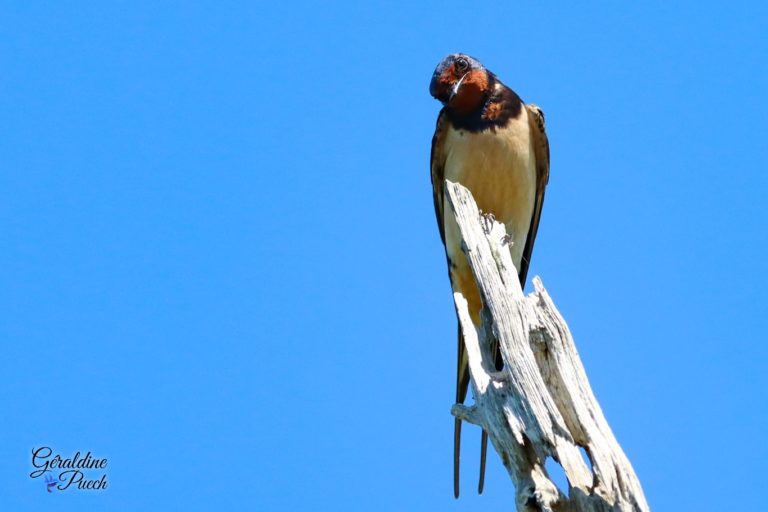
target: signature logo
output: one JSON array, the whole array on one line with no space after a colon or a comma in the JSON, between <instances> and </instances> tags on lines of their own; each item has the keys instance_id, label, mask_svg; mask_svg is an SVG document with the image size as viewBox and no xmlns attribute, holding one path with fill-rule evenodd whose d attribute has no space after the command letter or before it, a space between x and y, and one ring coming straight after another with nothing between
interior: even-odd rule
<instances>
[{"instance_id":1,"label":"signature logo","mask_svg":"<svg viewBox=\"0 0 768 512\"><path fill-rule=\"evenodd\" d=\"M52 493L54 489L61 491L75 488L79 490L105 490L108 486L107 474L103 471L107 466L108 462L106 458L96 458L89 451L82 455L80 451L69 457L63 457L55 452L48 446L32 449L32 465L37 469L28 475L33 479L43 476L47 492Z\"/></svg>"}]
</instances>

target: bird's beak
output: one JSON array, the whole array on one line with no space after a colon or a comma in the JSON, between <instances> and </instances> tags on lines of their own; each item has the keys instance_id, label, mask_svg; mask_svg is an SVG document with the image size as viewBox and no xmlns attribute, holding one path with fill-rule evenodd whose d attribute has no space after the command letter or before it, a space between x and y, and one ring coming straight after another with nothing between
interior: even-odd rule
<instances>
[{"instance_id":1,"label":"bird's beak","mask_svg":"<svg viewBox=\"0 0 768 512\"><path fill-rule=\"evenodd\" d=\"M448 100L449 104L452 100L458 93L462 84L468 73L465 73L462 77L451 89Z\"/></svg>"}]
</instances>

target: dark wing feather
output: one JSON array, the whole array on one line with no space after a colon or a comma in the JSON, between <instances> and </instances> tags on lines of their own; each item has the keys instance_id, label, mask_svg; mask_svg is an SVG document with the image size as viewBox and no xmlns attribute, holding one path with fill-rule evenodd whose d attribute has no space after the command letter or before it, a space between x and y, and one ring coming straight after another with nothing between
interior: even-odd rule
<instances>
[{"instance_id":1,"label":"dark wing feather","mask_svg":"<svg viewBox=\"0 0 768 512\"><path fill-rule=\"evenodd\" d=\"M435 132L432 140L431 157L431 179L433 187L433 195L435 212L442 241L445 245L444 218L444 206L443 202L444 190L444 168L446 159L445 148L445 140L449 126L444 108L438 116ZM464 345L460 326L459 325L457 340L457 366L456 389L456 403L463 403L467 394L469 382L469 374ZM459 493L459 476L461 429L461 420L455 418L454 427L454 494L458 499ZM450 261L448 261L449 273L450 278Z\"/></svg>"},{"instance_id":2,"label":"dark wing feather","mask_svg":"<svg viewBox=\"0 0 768 512\"><path fill-rule=\"evenodd\" d=\"M538 229L545 193L545 188L549 179L550 156L548 139L546 134L543 111L537 106L529 103L526 107L528 115L533 148L536 164L536 194L533 213L523 253L519 274L521 285L524 289L533 248Z\"/></svg>"},{"instance_id":3,"label":"dark wing feather","mask_svg":"<svg viewBox=\"0 0 768 512\"><path fill-rule=\"evenodd\" d=\"M435 132L433 136L431 148L431 180L433 188L433 196L435 212L439 230L443 244L445 244L445 238L443 218L443 195L444 183L445 147L445 140L449 123L446 117L444 108L438 115Z\"/></svg>"}]
</instances>

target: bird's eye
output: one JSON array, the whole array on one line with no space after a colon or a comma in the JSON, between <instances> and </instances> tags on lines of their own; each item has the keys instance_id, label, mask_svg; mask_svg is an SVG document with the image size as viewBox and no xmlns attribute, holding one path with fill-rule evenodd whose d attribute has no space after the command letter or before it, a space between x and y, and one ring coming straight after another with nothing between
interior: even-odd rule
<instances>
[{"instance_id":1,"label":"bird's eye","mask_svg":"<svg viewBox=\"0 0 768 512\"><path fill-rule=\"evenodd\" d=\"M468 61L464 58L462 57L457 59L455 63L455 67L458 72L464 72L468 67Z\"/></svg>"}]
</instances>

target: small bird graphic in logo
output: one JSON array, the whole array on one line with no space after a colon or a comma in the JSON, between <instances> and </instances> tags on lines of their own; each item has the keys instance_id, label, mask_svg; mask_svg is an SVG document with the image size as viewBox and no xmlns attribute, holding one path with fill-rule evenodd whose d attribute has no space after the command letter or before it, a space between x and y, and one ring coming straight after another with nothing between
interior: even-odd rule
<instances>
[{"instance_id":1,"label":"small bird graphic in logo","mask_svg":"<svg viewBox=\"0 0 768 512\"><path fill-rule=\"evenodd\" d=\"M47 486L47 492L51 493L53 488L57 485L57 481L51 474L47 474L45 478L46 488Z\"/></svg>"}]
</instances>

